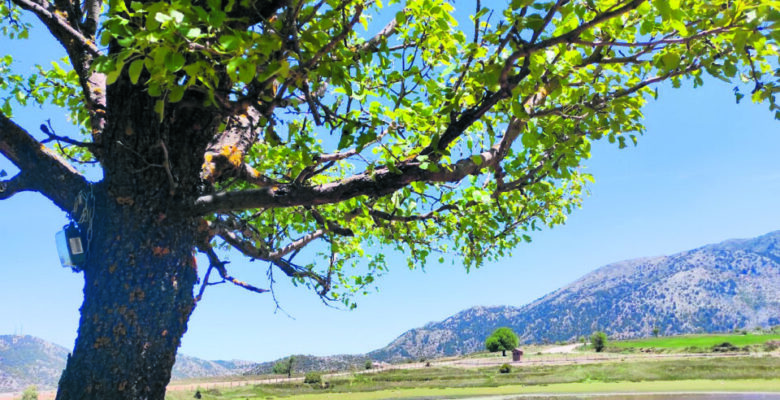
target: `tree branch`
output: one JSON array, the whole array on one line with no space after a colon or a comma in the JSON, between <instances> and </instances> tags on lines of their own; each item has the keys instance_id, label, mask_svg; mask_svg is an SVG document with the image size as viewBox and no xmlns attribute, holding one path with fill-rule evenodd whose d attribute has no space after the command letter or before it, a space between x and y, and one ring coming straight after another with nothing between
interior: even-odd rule
<instances>
[{"instance_id":1,"label":"tree branch","mask_svg":"<svg viewBox=\"0 0 780 400\"><path fill-rule=\"evenodd\" d=\"M578 38L583 31L597 25L602 22L618 16L638 7L647 0L633 0L614 10L603 13L567 32L558 36L553 37L528 45L524 45L509 56L499 78L502 88L508 88L509 82L509 72L514 66L516 61L521 58L526 57L537 51L562 43L570 42Z\"/></svg>"},{"instance_id":2,"label":"tree branch","mask_svg":"<svg viewBox=\"0 0 780 400\"><path fill-rule=\"evenodd\" d=\"M74 168L55 152L44 146L23 129L5 116L0 113L0 153L6 157L21 170L19 181L12 180L7 183L8 186L19 188L21 183L25 183L25 189L39 192L51 200L65 212L70 213L79 192L87 187L88 183ZM10 182L14 182L12 186Z\"/></svg>"},{"instance_id":3,"label":"tree branch","mask_svg":"<svg viewBox=\"0 0 780 400\"><path fill-rule=\"evenodd\" d=\"M475 175L488 168L495 167L503 158L514 140L518 137L525 124L515 119L509 126L501 141L485 152L461 160L451 165L441 165L437 171L433 171L420 168L419 163L413 162L396 166L402 173L393 173L386 167L377 169L371 172L364 172L339 181L310 187L291 184L281 185L277 187L231 192L224 192L199 197L190 211L197 215L205 215L214 212L223 212L256 208L282 208L298 206L310 206L335 203L361 196L377 197L389 194L413 182L457 182L470 175Z\"/></svg>"},{"instance_id":4,"label":"tree branch","mask_svg":"<svg viewBox=\"0 0 780 400\"><path fill-rule=\"evenodd\" d=\"M265 293L270 290L256 287L248 283L239 280L228 274L228 273L225 267L226 262L221 261L216 254L214 250L210 245L206 244L199 247L200 251L207 255L209 262L209 272L212 267L217 270L223 281L229 282L244 289L257 293ZM203 292L205 285L209 285L208 281L204 280L203 286L196 300L199 301L202 297ZM208 272L205 278L206 279L208 278Z\"/></svg>"},{"instance_id":5,"label":"tree branch","mask_svg":"<svg viewBox=\"0 0 780 400\"><path fill-rule=\"evenodd\" d=\"M21 173L8 180L0 180L0 200L6 199L11 197L17 193L25 191L29 191L33 190L32 188L25 179L25 177Z\"/></svg>"},{"instance_id":6,"label":"tree branch","mask_svg":"<svg viewBox=\"0 0 780 400\"><path fill-rule=\"evenodd\" d=\"M40 3L30 0L12 0L13 3L26 10L33 12L47 27L62 45L68 50L72 49L74 44L78 44L80 48L90 54L94 57L101 56L102 52L98 49L93 40L86 37L78 30L72 26L66 19L58 15L57 11L53 5L49 3Z\"/></svg>"},{"instance_id":7,"label":"tree branch","mask_svg":"<svg viewBox=\"0 0 780 400\"><path fill-rule=\"evenodd\" d=\"M103 55L96 45L95 40L96 29L92 31L91 22L86 31L86 35L81 31L77 22L70 22L65 18L68 14L67 10L62 10L47 1L25 0L10 0L16 5L35 14L64 48L68 54L72 66L79 76L79 80L89 113L92 130L93 142L100 145L100 135L105 127L106 95L106 78L104 74L91 71L92 63L95 58ZM92 14L93 10L88 10L88 19L99 18L99 15ZM97 4L87 4L91 7L99 6L99 0L90 0ZM96 157L100 156L98 151Z\"/></svg>"}]
</instances>

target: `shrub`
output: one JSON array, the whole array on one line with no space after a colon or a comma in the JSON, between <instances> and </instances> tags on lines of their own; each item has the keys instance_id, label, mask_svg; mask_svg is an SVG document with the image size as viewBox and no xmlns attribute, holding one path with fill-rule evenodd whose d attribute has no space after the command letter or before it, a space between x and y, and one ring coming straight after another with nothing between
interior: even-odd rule
<instances>
[{"instance_id":1,"label":"shrub","mask_svg":"<svg viewBox=\"0 0 780 400\"><path fill-rule=\"evenodd\" d=\"M367 370L369 370L373 368L373 364L371 360L367 360L365 363L364 368Z\"/></svg>"},{"instance_id":2,"label":"shrub","mask_svg":"<svg viewBox=\"0 0 780 400\"><path fill-rule=\"evenodd\" d=\"M322 383L322 378L320 373L312 371L313 372L307 372L305 375L304 379L304 383L311 384L318 384Z\"/></svg>"},{"instance_id":3,"label":"shrub","mask_svg":"<svg viewBox=\"0 0 780 400\"><path fill-rule=\"evenodd\" d=\"M499 369L499 372L503 374L505 374L511 372L511 367L510 365L505 363L506 364L501 365Z\"/></svg>"},{"instance_id":4,"label":"shrub","mask_svg":"<svg viewBox=\"0 0 780 400\"><path fill-rule=\"evenodd\" d=\"M713 352L733 352L738 351L741 349L740 348L728 342L723 342L723 343L716 345L713 346L712 349Z\"/></svg>"},{"instance_id":5,"label":"shrub","mask_svg":"<svg viewBox=\"0 0 780 400\"><path fill-rule=\"evenodd\" d=\"M607 336L604 332L596 331L591 336L591 341L592 345L596 352L601 352L605 349L607 342Z\"/></svg>"}]
</instances>

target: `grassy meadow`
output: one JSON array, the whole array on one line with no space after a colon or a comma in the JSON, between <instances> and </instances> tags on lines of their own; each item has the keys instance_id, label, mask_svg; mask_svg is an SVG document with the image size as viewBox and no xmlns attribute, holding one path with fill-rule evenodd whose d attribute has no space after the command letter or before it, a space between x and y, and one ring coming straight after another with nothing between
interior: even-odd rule
<instances>
[{"instance_id":1,"label":"grassy meadow","mask_svg":"<svg viewBox=\"0 0 780 400\"><path fill-rule=\"evenodd\" d=\"M756 334L726 334L692 335L645 338L641 339L609 342L609 348L628 349L649 348L682 350L698 348L701 349L710 349L715 346L725 343L729 343L735 346L740 347L762 345L770 341L776 341L780 342L780 333L760 333Z\"/></svg>"},{"instance_id":2,"label":"grassy meadow","mask_svg":"<svg viewBox=\"0 0 780 400\"><path fill-rule=\"evenodd\" d=\"M353 374L323 379L327 385L311 385L297 382L210 389L207 383L201 391L202 399L298 399L317 400L334 399L357 400L400 398L425 398L522 393L584 393L598 391L696 391L709 390L732 391L780 391L780 356L742 356L734 357L627 360L598 363L536 366L514 366L510 373L498 373L498 367L480 368L436 367L386 371L368 374ZM194 391L169 392L168 400L192 399Z\"/></svg>"}]
</instances>

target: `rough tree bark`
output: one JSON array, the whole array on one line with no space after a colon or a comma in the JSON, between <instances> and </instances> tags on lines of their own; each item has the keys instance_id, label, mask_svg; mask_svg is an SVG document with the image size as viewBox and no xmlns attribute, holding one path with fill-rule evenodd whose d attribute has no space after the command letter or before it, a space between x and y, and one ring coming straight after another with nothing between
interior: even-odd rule
<instances>
[{"instance_id":1,"label":"rough tree bark","mask_svg":"<svg viewBox=\"0 0 780 400\"><path fill-rule=\"evenodd\" d=\"M77 342L60 381L57 399L163 399L179 344L194 306L193 288L198 279L193 246L199 241L198 218L181 213L198 193L203 152L217 125L217 113L185 106L172 110L163 122L154 111L152 99L126 81L109 87L108 124L103 133L103 154L111 155L102 161L105 178L88 191L94 198L91 220L80 224L83 233L91 230L87 262L83 269L85 284ZM168 143L179 143L179 151L168 151Z\"/></svg>"},{"instance_id":2,"label":"rough tree bark","mask_svg":"<svg viewBox=\"0 0 780 400\"><path fill-rule=\"evenodd\" d=\"M176 353L194 305L192 290L198 276L191 248L195 231L190 220L161 219L157 216L128 211L107 197L101 187L97 196L93 236L88 264L84 268L84 298L75 349L60 380L57 399L163 399Z\"/></svg>"}]
</instances>

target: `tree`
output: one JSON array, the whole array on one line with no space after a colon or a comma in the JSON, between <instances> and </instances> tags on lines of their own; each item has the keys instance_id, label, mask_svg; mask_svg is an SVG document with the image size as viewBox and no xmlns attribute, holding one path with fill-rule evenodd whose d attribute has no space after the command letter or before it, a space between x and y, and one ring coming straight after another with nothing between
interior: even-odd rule
<instances>
[{"instance_id":1,"label":"tree","mask_svg":"<svg viewBox=\"0 0 780 400\"><path fill-rule=\"evenodd\" d=\"M21 400L38 400L38 393L37 388L35 385L31 385L26 388L25 389L22 393Z\"/></svg>"},{"instance_id":2,"label":"tree","mask_svg":"<svg viewBox=\"0 0 780 400\"><path fill-rule=\"evenodd\" d=\"M287 358L277 362L273 365L272 371L276 374L286 374L289 379L293 371L295 359L294 355Z\"/></svg>"},{"instance_id":3,"label":"tree","mask_svg":"<svg viewBox=\"0 0 780 400\"><path fill-rule=\"evenodd\" d=\"M74 267L85 279L78 339L59 383L57 399L162 399L188 318L209 285L225 282L258 293L267 293L280 274L326 298L354 306L351 294L366 292L388 268L382 247L408 255L409 266L420 266L436 253L460 258L468 269L503 256L530 237L528 232L563 223L591 178L577 167L590 153L590 142L604 138L623 147L643 131L640 110L660 81L703 83L703 75L747 83L753 101L765 101L776 111L772 58L777 50L778 7L769 1L637 0L513 1L502 11L476 7L470 21L456 21L451 3L444 0L410 0L404 5L346 0L109 0L11 0L0 4L2 40L25 39L31 29L46 29L67 55L29 73L16 68L13 54L0 55L0 151L17 169L0 173L0 200L28 190L47 197L76 223L85 245L86 262ZM12 118L15 110L40 103L62 107L76 127L42 124L39 132L23 128ZM249 283L235 278L224 261L224 248L232 248L268 268L268 283ZM209 261L199 277L193 251L203 252ZM81 171L90 169L103 179L90 182ZM738 101L746 87L736 87Z\"/></svg>"},{"instance_id":4,"label":"tree","mask_svg":"<svg viewBox=\"0 0 780 400\"><path fill-rule=\"evenodd\" d=\"M660 333L660 329L658 327L654 327L652 331L652 333L654 337L658 337Z\"/></svg>"},{"instance_id":5,"label":"tree","mask_svg":"<svg viewBox=\"0 0 780 400\"><path fill-rule=\"evenodd\" d=\"M515 349L519 343L519 339L512 329L507 327L499 327L486 339L485 346L491 352L502 351L502 356L506 356L506 351Z\"/></svg>"},{"instance_id":6,"label":"tree","mask_svg":"<svg viewBox=\"0 0 780 400\"><path fill-rule=\"evenodd\" d=\"M590 336L591 343L596 352L601 352L605 349L607 342L607 336L604 332L600 331L596 331Z\"/></svg>"}]
</instances>

